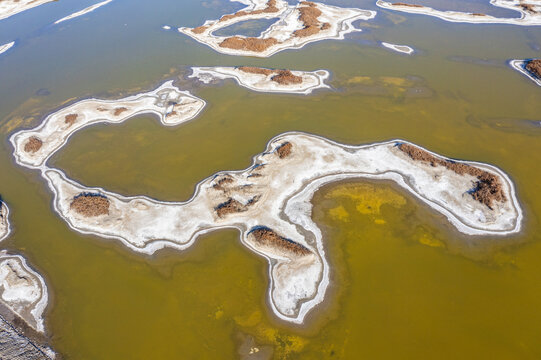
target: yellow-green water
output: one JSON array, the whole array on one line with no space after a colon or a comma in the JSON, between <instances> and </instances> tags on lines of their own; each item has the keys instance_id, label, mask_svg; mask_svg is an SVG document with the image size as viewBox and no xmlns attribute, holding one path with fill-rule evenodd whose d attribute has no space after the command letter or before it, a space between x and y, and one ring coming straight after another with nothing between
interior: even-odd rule
<instances>
[{"instance_id":1,"label":"yellow-green water","mask_svg":"<svg viewBox=\"0 0 541 360\"><path fill-rule=\"evenodd\" d=\"M162 24L161 13L142 20L132 36L103 19L100 24L125 40L116 42L124 56L111 55L115 48L104 39L104 58L62 58L49 70L46 65L56 63L55 51L83 47L93 36L91 21L58 33L34 35L33 44L41 51L50 42L57 41L44 63L30 63L28 69L17 63L18 52L0 61L5 82L0 82L0 129L3 141L0 150L0 193L11 208L12 236L2 244L11 251L22 253L47 280L51 298L45 323L54 348L67 359L236 359L243 339L251 335L262 351L270 344L275 359L363 359L456 358L541 359L541 237L539 233L541 216L541 127L541 89L504 65L506 59L536 56L529 44L541 43L541 29L450 24L424 17L383 14L369 32L357 34L342 42L324 42L264 59L224 57L179 35L159 32L153 26ZM51 209L51 195L37 172L15 166L7 138L17 127L34 125L68 99L92 95L113 97L118 90L150 89L173 68L188 65L231 65L250 64L308 70L323 68L332 70L332 90L305 97L253 93L229 82L215 88L181 82L209 104L197 119L176 128L162 128L153 117L139 117L120 125L99 125L81 131L49 162L86 186L98 186L127 195L145 194L161 200L187 200L198 182L219 170L245 169L273 136L286 131L306 131L354 145L396 138L406 139L446 156L491 163L503 169L514 180L525 215L522 233L504 238L462 236L440 217L388 182L355 182L330 185L315 195L313 216L324 232L333 279L324 304L312 310L305 326L293 326L277 320L267 308L267 262L242 246L235 231L220 231L199 239L192 249L183 253L169 250L147 257L131 253L117 242L74 233ZM377 39L415 46L421 53L407 58L371 45ZM191 0L183 25L195 26L212 11ZM132 17L121 18L126 8L116 4L108 10L130 29ZM372 2L336 1L340 5L373 8ZM37 50L23 44L19 51L29 59ZM42 86L50 89L50 96L32 95ZM78 36L81 43L62 40ZM194 12L202 19L189 19ZM67 30L81 31L68 36Z\"/></svg>"}]
</instances>

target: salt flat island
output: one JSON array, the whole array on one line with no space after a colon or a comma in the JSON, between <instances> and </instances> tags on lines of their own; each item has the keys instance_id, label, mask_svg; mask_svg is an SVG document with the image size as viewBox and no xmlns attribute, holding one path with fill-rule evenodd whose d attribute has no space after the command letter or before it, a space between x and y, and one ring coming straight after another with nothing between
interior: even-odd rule
<instances>
[{"instance_id":1,"label":"salt flat island","mask_svg":"<svg viewBox=\"0 0 541 360\"><path fill-rule=\"evenodd\" d=\"M103 6L111 2L113 0L107 0L100 2L83 9L79 11L62 18L54 22L54 24L59 24L59 23L79 17L94 11Z\"/></svg>"},{"instance_id":2,"label":"salt flat island","mask_svg":"<svg viewBox=\"0 0 541 360\"><path fill-rule=\"evenodd\" d=\"M541 2L538 0L491 0L490 4L494 6L519 12L521 17L498 18L482 13L474 13L454 11L442 11L426 6L415 4L400 2L393 3L381 0L379 0L375 3L380 7L386 9L415 14L421 14L436 17L446 21L453 22L481 24L506 24L526 26L530 26L541 25Z\"/></svg>"},{"instance_id":3,"label":"salt flat island","mask_svg":"<svg viewBox=\"0 0 541 360\"><path fill-rule=\"evenodd\" d=\"M0 20L10 17L16 14L24 11L41 5L47 3L54 1L55 0L0 0Z\"/></svg>"},{"instance_id":4,"label":"salt flat island","mask_svg":"<svg viewBox=\"0 0 541 360\"><path fill-rule=\"evenodd\" d=\"M6 204L2 201L0 196L0 241L4 239L9 235L10 229L9 219L8 218L9 214L9 210Z\"/></svg>"},{"instance_id":5,"label":"salt flat island","mask_svg":"<svg viewBox=\"0 0 541 360\"><path fill-rule=\"evenodd\" d=\"M303 94L308 94L317 89L328 88L324 81L329 78L329 72L325 70L319 70L311 72L305 71L292 71L284 69L271 69L247 66L239 67L192 67L192 73L191 78L196 78L204 83L208 83L214 80L228 79L229 78L234 79L239 85L258 92L280 93Z\"/></svg>"},{"instance_id":6,"label":"salt flat island","mask_svg":"<svg viewBox=\"0 0 541 360\"><path fill-rule=\"evenodd\" d=\"M302 1L294 5L290 5L284 0L236 0L248 6L236 13L224 15L219 20L208 20L201 26L194 28L180 27L178 31L187 35L221 53L230 55L267 57L287 49L298 49L311 42L329 39L343 39L346 34L361 30L354 27L352 23L358 20L368 20L375 17L377 12L352 8L343 8L312 2ZM214 35L215 31L243 21L259 19L272 19L277 18L275 22L258 37L233 36L227 37Z\"/></svg>"},{"instance_id":7,"label":"salt flat island","mask_svg":"<svg viewBox=\"0 0 541 360\"><path fill-rule=\"evenodd\" d=\"M329 283L329 270L321 232L311 219L311 200L315 192L325 184L346 179L382 179L394 181L421 201L446 217L457 230L467 235L507 235L520 231L522 215L512 182L500 169L486 164L448 159L403 140L357 146L344 145L313 135L296 132L283 134L271 140L264 151L254 157L252 166L244 170L220 172L200 182L190 200L183 202L165 202L142 196L127 197L99 188L89 188L68 178L61 170L48 167L46 160L64 145L71 134L93 123L104 122L119 123L144 112L158 114L163 124L178 124L194 117L204 105L203 101L177 89L169 82L155 90L115 101L90 99L75 103L46 117L43 123L34 129L17 132L11 138L17 163L27 167L39 169L54 195L53 208L73 229L81 233L117 239L133 251L149 254L166 247L182 250L192 246L199 235L218 229L235 228L239 230L241 242L256 253L268 259L270 280L269 301L273 311L280 319L301 324L307 313L323 300ZM175 120L167 120L168 113Z\"/></svg>"},{"instance_id":8,"label":"salt flat island","mask_svg":"<svg viewBox=\"0 0 541 360\"><path fill-rule=\"evenodd\" d=\"M414 53L414 49L409 46L405 45L401 45L393 44L385 42L381 42L381 45L386 48L387 48L396 52L403 53L409 55L413 54Z\"/></svg>"},{"instance_id":9,"label":"salt flat island","mask_svg":"<svg viewBox=\"0 0 541 360\"><path fill-rule=\"evenodd\" d=\"M13 40L12 42L1 45L0 46L0 54L1 54L7 51L15 45L15 43Z\"/></svg>"},{"instance_id":10,"label":"salt flat island","mask_svg":"<svg viewBox=\"0 0 541 360\"><path fill-rule=\"evenodd\" d=\"M527 60L511 60L509 63L512 68L518 71L527 77L539 86L541 86L541 59L529 59Z\"/></svg>"}]
</instances>

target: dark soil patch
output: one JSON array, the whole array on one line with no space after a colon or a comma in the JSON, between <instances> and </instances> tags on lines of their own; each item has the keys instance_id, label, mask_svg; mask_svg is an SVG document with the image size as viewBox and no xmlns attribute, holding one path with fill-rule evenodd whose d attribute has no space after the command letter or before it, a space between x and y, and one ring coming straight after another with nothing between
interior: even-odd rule
<instances>
[{"instance_id":1,"label":"dark soil patch","mask_svg":"<svg viewBox=\"0 0 541 360\"><path fill-rule=\"evenodd\" d=\"M535 14L536 12L533 4L521 3L518 5L524 10Z\"/></svg>"},{"instance_id":2,"label":"dark soil patch","mask_svg":"<svg viewBox=\"0 0 541 360\"><path fill-rule=\"evenodd\" d=\"M284 237L279 235L271 229L267 227L260 226L252 229L248 234L253 236L258 244L274 247L294 254L298 256L305 256L311 254L310 250L304 246Z\"/></svg>"},{"instance_id":3,"label":"dark soil patch","mask_svg":"<svg viewBox=\"0 0 541 360\"><path fill-rule=\"evenodd\" d=\"M127 107L118 107L120 108L115 108L114 111L114 115L117 116L118 116L129 109L125 108Z\"/></svg>"},{"instance_id":4,"label":"dark soil patch","mask_svg":"<svg viewBox=\"0 0 541 360\"><path fill-rule=\"evenodd\" d=\"M24 151L28 153L35 153L40 150L43 144L42 140L35 136L33 136L29 138L24 147Z\"/></svg>"},{"instance_id":5,"label":"dark soil patch","mask_svg":"<svg viewBox=\"0 0 541 360\"><path fill-rule=\"evenodd\" d=\"M303 77L294 75L288 70L279 70L277 74L273 76L272 76L271 80L278 83L282 85L298 84L302 83L302 78Z\"/></svg>"},{"instance_id":6,"label":"dark soil patch","mask_svg":"<svg viewBox=\"0 0 541 360\"><path fill-rule=\"evenodd\" d=\"M224 39L219 45L221 47L228 48L238 50L244 50L258 52L262 52L272 46L278 44L278 40L274 38L266 38L266 39L250 37L244 37L235 36Z\"/></svg>"},{"instance_id":7,"label":"dark soil patch","mask_svg":"<svg viewBox=\"0 0 541 360\"><path fill-rule=\"evenodd\" d=\"M534 76L539 79L541 79L541 59L534 59L528 61L525 66L526 70L527 70Z\"/></svg>"},{"instance_id":8,"label":"dark soil patch","mask_svg":"<svg viewBox=\"0 0 541 360\"><path fill-rule=\"evenodd\" d=\"M448 160L443 160L436 157L424 150L409 144L398 144L398 148L414 160L428 163L432 166L443 166L452 171L460 175L468 174L477 178L478 180L474 189L470 192L473 198L493 210L493 202L498 202L505 201L506 198L500 178L493 174L475 167L469 165Z\"/></svg>"},{"instance_id":9,"label":"dark soil patch","mask_svg":"<svg viewBox=\"0 0 541 360\"><path fill-rule=\"evenodd\" d=\"M96 193L80 193L79 195L75 196L70 205L70 209L71 209L82 215L86 217L93 217L101 215L108 215L109 211L110 201L104 195Z\"/></svg>"},{"instance_id":10,"label":"dark soil patch","mask_svg":"<svg viewBox=\"0 0 541 360\"><path fill-rule=\"evenodd\" d=\"M69 126L73 125L78 117L78 114L70 114L65 116L65 123L71 125Z\"/></svg>"},{"instance_id":11,"label":"dark soil patch","mask_svg":"<svg viewBox=\"0 0 541 360\"><path fill-rule=\"evenodd\" d=\"M284 142L286 143L281 144L276 150L277 155L282 159L287 157L291 154L293 145L289 142Z\"/></svg>"}]
</instances>

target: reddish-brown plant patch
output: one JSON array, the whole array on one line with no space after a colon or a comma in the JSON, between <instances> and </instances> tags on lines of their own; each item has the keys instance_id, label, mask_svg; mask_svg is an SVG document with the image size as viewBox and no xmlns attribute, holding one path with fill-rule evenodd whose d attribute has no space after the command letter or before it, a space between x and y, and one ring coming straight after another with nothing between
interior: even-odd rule
<instances>
[{"instance_id":1,"label":"reddish-brown plant patch","mask_svg":"<svg viewBox=\"0 0 541 360\"><path fill-rule=\"evenodd\" d=\"M282 159L287 157L291 154L293 145L289 142L284 142L286 143L281 144L276 150L277 155Z\"/></svg>"},{"instance_id":2,"label":"reddish-brown plant patch","mask_svg":"<svg viewBox=\"0 0 541 360\"><path fill-rule=\"evenodd\" d=\"M24 151L28 153L35 153L40 150L43 144L42 140L35 136L33 136L29 138L24 147Z\"/></svg>"},{"instance_id":3,"label":"reddish-brown plant patch","mask_svg":"<svg viewBox=\"0 0 541 360\"><path fill-rule=\"evenodd\" d=\"M249 235L252 235L257 243L264 246L268 246L276 248L293 254L299 256L305 256L311 254L310 250L304 246L284 237L281 236L271 229L266 227L256 227L250 231Z\"/></svg>"},{"instance_id":4,"label":"reddish-brown plant patch","mask_svg":"<svg viewBox=\"0 0 541 360\"><path fill-rule=\"evenodd\" d=\"M109 215L109 210L110 202L104 195L93 193L79 193L72 201L69 208L86 217L93 217L101 215Z\"/></svg>"}]
</instances>

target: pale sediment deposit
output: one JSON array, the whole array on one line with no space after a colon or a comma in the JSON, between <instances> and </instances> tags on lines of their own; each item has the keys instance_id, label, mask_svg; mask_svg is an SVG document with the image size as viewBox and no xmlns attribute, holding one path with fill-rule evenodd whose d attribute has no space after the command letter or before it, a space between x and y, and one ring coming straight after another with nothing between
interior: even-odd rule
<instances>
[{"instance_id":1,"label":"pale sediment deposit","mask_svg":"<svg viewBox=\"0 0 541 360\"><path fill-rule=\"evenodd\" d=\"M18 255L11 255L4 251L0 251L0 302L25 322L33 329L41 333L45 332L44 326L43 313L47 304L48 299L47 288L42 277L28 266L25 259Z\"/></svg>"},{"instance_id":2,"label":"pale sediment deposit","mask_svg":"<svg viewBox=\"0 0 541 360\"><path fill-rule=\"evenodd\" d=\"M91 100L82 107L77 103L48 116L36 129L21 131L12 136L16 160L21 165L40 169L54 195L53 208L73 229L81 233L117 239L134 251L149 254L166 247L182 250L191 246L199 235L218 229L235 228L239 230L242 243L268 259L270 280L269 301L275 315L287 321L302 323L308 311L323 300L329 281L329 266L326 260L322 234L311 218L311 200L315 191L325 184L345 179L379 179L392 180L423 202L446 217L460 232L471 235L506 235L520 231L522 213L516 198L513 184L501 170L486 164L450 160L406 142L398 140L361 146L350 146L336 143L320 137L303 133L286 133L271 140L264 152L255 156L251 167L244 170L220 172L199 183L192 198L185 202L163 202L143 196L127 197L99 188L90 188L69 179L62 171L47 167L46 159L63 146L74 131L96 121L109 122L123 121L138 113L155 112L164 115L172 93L180 105L178 89L164 90L160 90L113 102ZM24 144L33 137L42 138L43 144L36 153L24 151ZM79 114L73 124L66 124L66 115ZM162 108L156 109L157 98L161 100ZM199 110L194 109L189 114L193 117Z\"/></svg>"},{"instance_id":3,"label":"pale sediment deposit","mask_svg":"<svg viewBox=\"0 0 541 360\"><path fill-rule=\"evenodd\" d=\"M284 0L244 0L240 2L248 6L234 14L223 15L219 20L208 20L201 26L194 28L180 27L178 31L187 35L221 53L232 55L266 57L287 49L298 49L311 42L329 39L343 39L346 34L361 30L354 27L352 23L358 20L368 20L375 17L376 12L372 11L352 8L342 8L315 2L302 1L294 5L290 5ZM275 22L258 37L232 36L228 37L213 35L215 31L246 20L263 19L271 19L278 18Z\"/></svg>"},{"instance_id":4,"label":"pale sediment deposit","mask_svg":"<svg viewBox=\"0 0 541 360\"><path fill-rule=\"evenodd\" d=\"M55 0L0 0L0 20L7 18L16 14L43 4L54 1Z\"/></svg>"},{"instance_id":5,"label":"pale sediment deposit","mask_svg":"<svg viewBox=\"0 0 541 360\"><path fill-rule=\"evenodd\" d=\"M15 42L16 41L12 41L12 42L6 44L0 45L0 54L1 54L7 51L14 46Z\"/></svg>"},{"instance_id":6,"label":"pale sediment deposit","mask_svg":"<svg viewBox=\"0 0 541 360\"><path fill-rule=\"evenodd\" d=\"M401 45L393 44L385 42L381 42L381 45L384 46L384 47L397 52L402 53L409 55L413 54L414 53L414 49L409 46L405 45Z\"/></svg>"},{"instance_id":7,"label":"pale sediment deposit","mask_svg":"<svg viewBox=\"0 0 541 360\"><path fill-rule=\"evenodd\" d=\"M6 204L2 201L0 196L0 241L4 239L9 235L10 231L9 214L9 210Z\"/></svg>"},{"instance_id":8,"label":"pale sediment deposit","mask_svg":"<svg viewBox=\"0 0 541 360\"><path fill-rule=\"evenodd\" d=\"M111 2L113 0L105 0L105 1L97 3L88 7L84 9L69 15L54 22L54 24L56 24L81 16L94 11L99 8Z\"/></svg>"},{"instance_id":9,"label":"pale sediment deposit","mask_svg":"<svg viewBox=\"0 0 541 360\"><path fill-rule=\"evenodd\" d=\"M427 15L439 18L446 21L462 23L485 24L506 24L526 26L530 26L541 25L541 2L538 0L491 0L490 4L494 6L519 12L521 16L517 17L502 18L480 13L476 13L453 11L442 11L427 6L419 5L414 3L394 2L395 3L379 0L375 3L381 8L409 13Z\"/></svg>"},{"instance_id":10,"label":"pale sediment deposit","mask_svg":"<svg viewBox=\"0 0 541 360\"><path fill-rule=\"evenodd\" d=\"M508 63L512 68L520 72L539 86L541 86L541 59L517 60L512 60Z\"/></svg>"},{"instance_id":11,"label":"pale sediment deposit","mask_svg":"<svg viewBox=\"0 0 541 360\"><path fill-rule=\"evenodd\" d=\"M217 79L234 79L238 84L251 90L260 92L302 94L308 94L317 89L330 87L324 83L329 76L329 72L325 70L319 70L311 72L306 71L282 70L243 66L244 67L192 67L193 74L189 77L197 78L205 84Z\"/></svg>"},{"instance_id":12,"label":"pale sediment deposit","mask_svg":"<svg viewBox=\"0 0 541 360\"><path fill-rule=\"evenodd\" d=\"M43 167L47 159L64 144L73 133L92 124L103 123L120 123L137 115L145 113L157 115L163 125L174 126L192 119L204 108L205 102L185 91L181 91L173 85L171 81L167 81L155 90L112 101L95 99L82 100L66 107L48 116L36 129L21 131L13 135L10 140L16 149L14 153L17 163L32 168L38 168Z\"/></svg>"}]
</instances>

